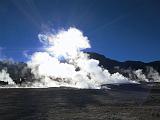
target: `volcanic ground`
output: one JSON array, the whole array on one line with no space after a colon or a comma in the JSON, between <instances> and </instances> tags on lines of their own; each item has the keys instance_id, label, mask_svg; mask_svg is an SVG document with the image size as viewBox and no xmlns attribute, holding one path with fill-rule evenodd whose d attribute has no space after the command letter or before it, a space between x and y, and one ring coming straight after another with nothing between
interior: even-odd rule
<instances>
[{"instance_id":1,"label":"volcanic ground","mask_svg":"<svg viewBox=\"0 0 160 120\"><path fill-rule=\"evenodd\" d=\"M89 120L93 119L98 120L154 120L160 120L160 95L159 91L146 90L142 91L129 90L103 89L95 90L97 89L79 89L60 87L62 88L54 88L32 89L20 89L22 88L14 89L0 89L0 120Z\"/></svg>"}]
</instances>

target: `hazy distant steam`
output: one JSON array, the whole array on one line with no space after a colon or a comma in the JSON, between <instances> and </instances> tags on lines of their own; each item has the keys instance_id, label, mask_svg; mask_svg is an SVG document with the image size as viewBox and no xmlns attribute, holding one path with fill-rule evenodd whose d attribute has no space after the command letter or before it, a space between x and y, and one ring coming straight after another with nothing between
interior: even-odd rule
<instances>
[{"instance_id":1,"label":"hazy distant steam","mask_svg":"<svg viewBox=\"0 0 160 120\"><path fill-rule=\"evenodd\" d=\"M8 83L10 85L14 85L15 84L13 80L11 79L9 75L6 71L7 70L3 70L1 71L0 72L0 81L2 81Z\"/></svg>"},{"instance_id":2,"label":"hazy distant steam","mask_svg":"<svg viewBox=\"0 0 160 120\"><path fill-rule=\"evenodd\" d=\"M137 70L129 68L128 69L124 69L119 67L115 67L115 68L117 71L126 75L128 79L134 80L140 82L138 81L153 82L160 82L160 75L157 70L156 71L153 67L149 66L147 66L142 69L137 69Z\"/></svg>"},{"instance_id":3,"label":"hazy distant steam","mask_svg":"<svg viewBox=\"0 0 160 120\"><path fill-rule=\"evenodd\" d=\"M144 81L148 82L149 81L144 74L143 75L142 69L138 69L138 70L132 72L136 75L136 76L139 81Z\"/></svg>"},{"instance_id":4,"label":"hazy distant steam","mask_svg":"<svg viewBox=\"0 0 160 120\"><path fill-rule=\"evenodd\" d=\"M45 48L46 49L42 52L35 52L31 57L30 61L28 62L28 66L31 68L32 72L37 80L36 82L35 80L34 86L47 87L53 87L66 86L80 88L98 88L103 84L107 83L128 82L127 78L123 77L120 73L110 74L107 70L102 68L97 65L99 65L99 61L94 59L89 59L88 55L81 50L83 50L91 47L88 38L84 36L82 32L80 30L71 27L67 30L62 30L60 31L56 34L40 34L38 35L39 39L43 44Z\"/></svg>"},{"instance_id":5,"label":"hazy distant steam","mask_svg":"<svg viewBox=\"0 0 160 120\"><path fill-rule=\"evenodd\" d=\"M150 78L150 81L159 82L160 82L160 74L152 67L147 67L147 75L146 75L149 80Z\"/></svg>"}]
</instances>

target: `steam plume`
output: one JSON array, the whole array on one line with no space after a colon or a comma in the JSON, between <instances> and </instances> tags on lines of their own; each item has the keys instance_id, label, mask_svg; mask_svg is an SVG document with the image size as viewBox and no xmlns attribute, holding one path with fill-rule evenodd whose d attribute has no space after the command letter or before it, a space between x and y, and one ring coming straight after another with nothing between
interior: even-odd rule
<instances>
[{"instance_id":1,"label":"steam plume","mask_svg":"<svg viewBox=\"0 0 160 120\"><path fill-rule=\"evenodd\" d=\"M4 82L9 84L10 85L14 85L15 84L13 80L11 79L9 75L6 71L7 70L2 70L0 73L0 80Z\"/></svg>"},{"instance_id":2,"label":"steam plume","mask_svg":"<svg viewBox=\"0 0 160 120\"><path fill-rule=\"evenodd\" d=\"M109 73L108 70L104 69L99 66L99 61L94 59L89 59L88 54L83 52L84 49L89 48L91 47L88 38L79 30L75 28L72 27L67 30L62 30L60 31L56 34L38 34L39 40L43 43L43 47L46 49L42 52L35 52L31 57L29 63L28 61L28 66L30 67L32 72L37 80L37 81L34 82L33 86L48 87L57 87L64 86L80 88L100 88L101 85L106 83L129 82L127 78L118 73L112 74Z\"/></svg>"}]
</instances>

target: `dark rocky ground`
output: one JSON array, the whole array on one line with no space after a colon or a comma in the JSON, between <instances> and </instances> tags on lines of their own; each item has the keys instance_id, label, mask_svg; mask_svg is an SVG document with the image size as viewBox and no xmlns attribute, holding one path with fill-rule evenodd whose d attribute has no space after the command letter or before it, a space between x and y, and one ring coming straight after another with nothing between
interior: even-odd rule
<instances>
[{"instance_id":1,"label":"dark rocky ground","mask_svg":"<svg viewBox=\"0 0 160 120\"><path fill-rule=\"evenodd\" d=\"M49 88L47 89L0 89L0 120L89 120L93 119L98 120L160 120L160 91L154 92L150 90L140 91L115 90L85 90L66 88Z\"/></svg>"}]
</instances>

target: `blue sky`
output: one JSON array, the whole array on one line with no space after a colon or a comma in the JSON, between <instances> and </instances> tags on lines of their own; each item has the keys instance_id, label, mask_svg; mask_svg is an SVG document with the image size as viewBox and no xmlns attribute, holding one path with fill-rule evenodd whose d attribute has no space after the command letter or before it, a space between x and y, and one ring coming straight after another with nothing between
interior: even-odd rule
<instances>
[{"instance_id":1,"label":"blue sky","mask_svg":"<svg viewBox=\"0 0 160 120\"><path fill-rule=\"evenodd\" d=\"M0 57L12 58L17 61L25 61L26 59L24 55L26 52L31 54L35 51L39 50L42 46L37 37L38 33L50 31L54 29L57 30L61 28L67 28L71 26L74 26L83 31L83 33L89 38L92 47L89 51L97 52L103 54L107 57L118 60L122 61L129 60L140 60L146 62L156 60L160 60L160 6L160 0L0 0Z\"/></svg>"}]
</instances>

